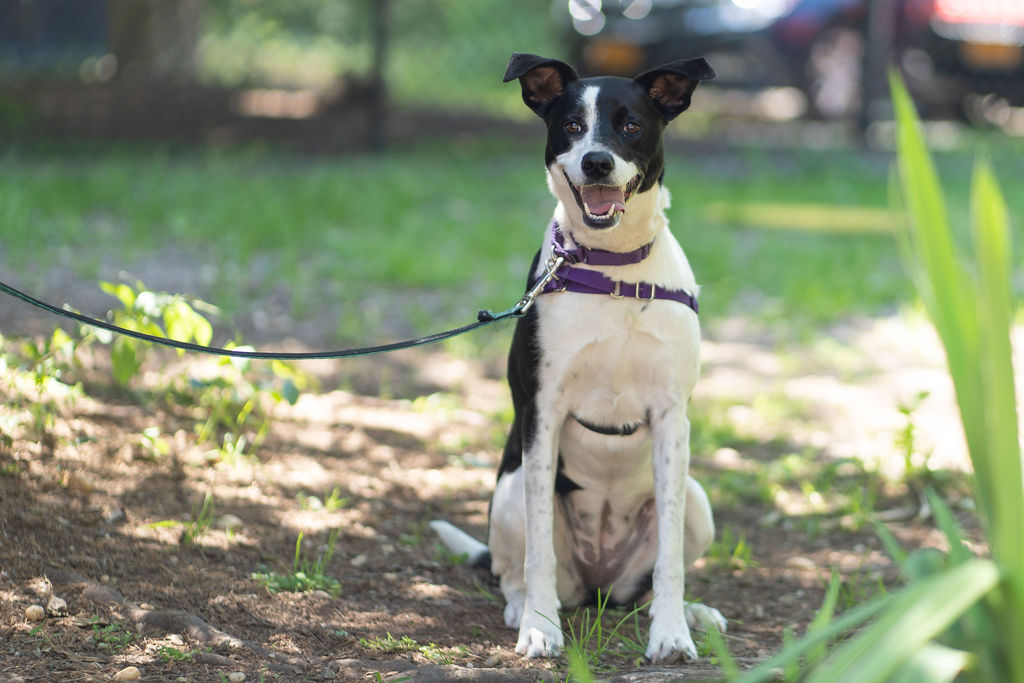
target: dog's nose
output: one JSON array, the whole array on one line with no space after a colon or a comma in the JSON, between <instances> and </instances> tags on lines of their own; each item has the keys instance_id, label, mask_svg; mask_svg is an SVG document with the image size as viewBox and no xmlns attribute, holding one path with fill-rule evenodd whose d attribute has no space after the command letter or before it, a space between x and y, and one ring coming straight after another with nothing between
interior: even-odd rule
<instances>
[{"instance_id":1,"label":"dog's nose","mask_svg":"<svg viewBox=\"0 0 1024 683\"><path fill-rule=\"evenodd\" d=\"M614 160L610 153L602 151L587 152L582 159L581 165L583 173L589 178L596 180L603 178L609 174L614 169Z\"/></svg>"}]
</instances>

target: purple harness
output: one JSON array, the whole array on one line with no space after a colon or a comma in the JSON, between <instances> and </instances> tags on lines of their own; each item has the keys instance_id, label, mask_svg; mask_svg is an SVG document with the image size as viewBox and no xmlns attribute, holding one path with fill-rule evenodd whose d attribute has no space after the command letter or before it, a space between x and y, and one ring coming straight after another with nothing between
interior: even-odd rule
<instances>
[{"instance_id":1,"label":"purple harness","mask_svg":"<svg viewBox=\"0 0 1024 683\"><path fill-rule=\"evenodd\" d=\"M698 304L696 297L687 291L662 288L648 282L630 283L612 279L597 271L572 266L581 263L604 266L618 266L638 263L645 259L650 252L653 241L629 252L617 252L581 247L570 249L565 247L564 238L557 224L553 224L551 245L554 259L558 265L550 264L548 274L535 281L534 287L545 279L542 289L537 294L568 291L577 293L610 295L615 298L633 298L643 300L669 300L684 304L697 314Z\"/></svg>"}]
</instances>

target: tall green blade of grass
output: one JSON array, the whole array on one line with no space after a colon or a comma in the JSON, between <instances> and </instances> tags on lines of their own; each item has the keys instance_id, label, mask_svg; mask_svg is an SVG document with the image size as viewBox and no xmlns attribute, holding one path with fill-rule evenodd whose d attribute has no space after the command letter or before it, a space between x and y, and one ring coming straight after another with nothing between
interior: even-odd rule
<instances>
[{"instance_id":1,"label":"tall green blade of grass","mask_svg":"<svg viewBox=\"0 0 1024 683\"><path fill-rule=\"evenodd\" d=\"M971 188L971 219L974 248L972 272L959 265L941 198L941 190L909 97L901 82L893 76L891 86L898 123L898 148L912 250L912 264L923 300L945 348L975 474L978 505L992 552L1004 579L993 603L1004 637L991 646L1000 652L1010 680L1024 680L1024 611L1024 492L1010 336L1012 316L1009 224L1005 202L992 173L986 163L977 165Z\"/></svg>"},{"instance_id":2,"label":"tall green blade of grass","mask_svg":"<svg viewBox=\"0 0 1024 683\"><path fill-rule=\"evenodd\" d=\"M989 560L973 559L952 569L923 580L915 581L897 593L889 608L867 629L836 651L806 679L808 683L864 683L889 680L918 652L943 632L966 611L998 585L1000 574L995 564Z\"/></svg>"},{"instance_id":3,"label":"tall green blade of grass","mask_svg":"<svg viewBox=\"0 0 1024 683\"><path fill-rule=\"evenodd\" d=\"M987 439L981 424L982 397L978 363L980 340L979 323L974 300L976 287L956 256L956 248L939 179L931 159L911 100L901 82L893 78L890 85L897 122L898 169L908 221L907 232L909 251L906 255L919 294L945 348L968 443L972 452L985 452ZM990 499L988 488L992 478L984 462L975 464L979 504L986 508Z\"/></svg>"},{"instance_id":4,"label":"tall green blade of grass","mask_svg":"<svg viewBox=\"0 0 1024 683\"><path fill-rule=\"evenodd\" d=\"M904 255L925 306L945 348L975 475L978 508L991 550L992 560L974 558L961 543L959 527L943 504L936 504L940 524L951 544L950 567L923 575L906 571L907 559L890 537L883 536L910 578L907 586L881 600L859 606L837 619L832 628L818 629L744 677L745 681L764 680L771 667L794 661L832 637L874 616L874 621L810 672L806 680L813 683L907 681L946 682L963 675L977 681L1024 681L1024 492L1010 336L1012 316L1009 223L1004 199L987 164L977 165L971 188L972 259L959 256L940 186L910 97L895 73L890 80L897 121L898 168L908 220L902 240Z\"/></svg>"}]
</instances>

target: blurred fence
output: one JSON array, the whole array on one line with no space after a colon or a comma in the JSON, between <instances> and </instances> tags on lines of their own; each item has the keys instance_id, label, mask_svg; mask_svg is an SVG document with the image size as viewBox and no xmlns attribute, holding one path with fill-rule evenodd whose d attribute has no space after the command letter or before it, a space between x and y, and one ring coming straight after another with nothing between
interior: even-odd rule
<instances>
[{"instance_id":1,"label":"blurred fence","mask_svg":"<svg viewBox=\"0 0 1024 683\"><path fill-rule=\"evenodd\" d=\"M415 134L417 125L445 126L441 113L462 127L486 126L486 119L528 119L515 87L500 82L510 52L528 51L566 59L587 72L634 73L659 61L707 55L720 73L718 106L724 113L786 119L807 116L866 121L886 92L882 76L887 63L898 64L922 101L936 114L1000 119L1024 103L1024 0L581 0L107 0L0 0L0 76L7 95L0 94L0 128L29 130L33 121L78 133L175 135L195 139L295 135L328 147L377 146L389 135ZM317 123L330 125L330 135L313 132ZM759 100L735 94L767 91Z\"/></svg>"}]
</instances>

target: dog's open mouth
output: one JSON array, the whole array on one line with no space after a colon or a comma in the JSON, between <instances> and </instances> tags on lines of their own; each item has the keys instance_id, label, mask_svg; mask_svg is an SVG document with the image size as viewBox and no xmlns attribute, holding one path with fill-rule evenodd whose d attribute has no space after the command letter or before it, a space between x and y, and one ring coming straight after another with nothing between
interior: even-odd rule
<instances>
[{"instance_id":1,"label":"dog's open mouth","mask_svg":"<svg viewBox=\"0 0 1024 683\"><path fill-rule=\"evenodd\" d=\"M626 209L626 204L639 186L643 177L638 174L624 186L616 186L599 184L575 186L565 174L566 179L583 214L584 223L589 227L599 229L607 229L615 226Z\"/></svg>"}]
</instances>

